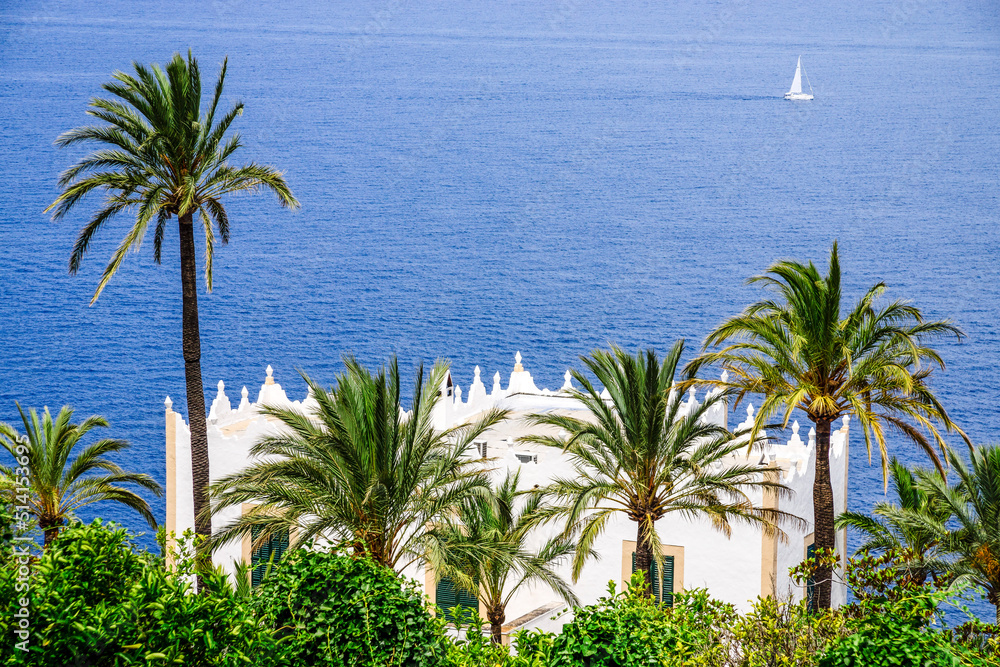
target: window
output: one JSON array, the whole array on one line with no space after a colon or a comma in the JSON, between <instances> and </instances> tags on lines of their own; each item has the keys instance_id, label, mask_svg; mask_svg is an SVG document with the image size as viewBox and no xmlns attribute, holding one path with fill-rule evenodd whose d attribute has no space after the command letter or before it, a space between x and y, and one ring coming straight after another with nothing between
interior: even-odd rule
<instances>
[{"instance_id":1,"label":"window","mask_svg":"<svg viewBox=\"0 0 1000 667\"><path fill-rule=\"evenodd\" d=\"M289 545L289 535L287 529L277 534L272 534L268 541L252 552L251 565L252 569L251 582L253 587L259 586L270 565L276 564L287 550ZM253 527L251 533L251 543L256 540L260 533L260 527Z\"/></svg>"},{"instance_id":2,"label":"window","mask_svg":"<svg viewBox=\"0 0 1000 667\"><path fill-rule=\"evenodd\" d=\"M473 442L477 452L483 459L488 458L488 454L487 441L483 440L478 440Z\"/></svg>"},{"instance_id":3,"label":"window","mask_svg":"<svg viewBox=\"0 0 1000 667\"><path fill-rule=\"evenodd\" d=\"M663 574L663 593L661 596L660 585L660 578L658 572L658 567L654 559L651 570L652 588L653 594L656 599L668 606L672 607L673 603L674 581L674 556L662 556ZM632 554L632 572L636 572L636 556L634 552Z\"/></svg>"},{"instance_id":4,"label":"window","mask_svg":"<svg viewBox=\"0 0 1000 667\"><path fill-rule=\"evenodd\" d=\"M452 580L446 577L442 577L437 584L435 602L442 612L447 621L455 621L453 608L458 607L476 613L479 609L478 596L462 588L458 587Z\"/></svg>"},{"instance_id":5,"label":"window","mask_svg":"<svg viewBox=\"0 0 1000 667\"><path fill-rule=\"evenodd\" d=\"M537 464L537 454L516 454L516 457L520 463L533 463Z\"/></svg>"}]
</instances>

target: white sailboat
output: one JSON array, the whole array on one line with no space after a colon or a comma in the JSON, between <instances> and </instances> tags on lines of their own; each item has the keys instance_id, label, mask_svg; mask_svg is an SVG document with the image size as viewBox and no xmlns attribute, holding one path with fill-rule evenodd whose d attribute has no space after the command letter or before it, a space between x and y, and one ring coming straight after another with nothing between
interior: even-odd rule
<instances>
[{"instance_id":1,"label":"white sailboat","mask_svg":"<svg viewBox=\"0 0 1000 667\"><path fill-rule=\"evenodd\" d=\"M806 74L806 81L809 86L810 93L803 93L802 88L802 75L805 74L801 61L801 56L799 56L792 84L790 90L784 95L784 99L789 100L806 101L814 99L812 87Z\"/></svg>"}]
</instances>

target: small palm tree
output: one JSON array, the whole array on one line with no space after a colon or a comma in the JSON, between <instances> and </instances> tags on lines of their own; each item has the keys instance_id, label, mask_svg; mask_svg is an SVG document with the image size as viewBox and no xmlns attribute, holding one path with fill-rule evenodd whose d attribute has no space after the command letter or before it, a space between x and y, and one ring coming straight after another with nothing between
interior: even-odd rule
<instances>
[{"instance_id":1,"label":"small palm tree","mask_svg":"<svg viewBox=\"0 0 1000 667\"><path fill-rule=\"evenodd\" d=\"M951 510L934 501L921 483L921 478L937 473L921 470L917 475L893 457L889 465L890 482L899 503L876 502L871 515L857 512L844 512L836 520L836 528L851 528L861 532L865 541L857 551L861 553L893 553L902 561L896 564L907 573L906 580L910 583L922 586L930 576L948 571L949 563L945 561L939 528L951 517Z\"/></svg>"},{"instance_id":2,"label":"small palm tree","mask_svg":"<svg viewBox=\"0 0 1000 667\"><path fill-rule=\"evenodd\" d=\"M928 529L936 528L945 548L959 557L948 572L954 577L970 580L986 590L988 601L996 607L996 621L1000 626L1000 445L972 448L968 464L953 451L948 450L948 461L959 479L950 487L942 475L925 475L921 479L933 502L939 502L952 514L953 529L941 522L934 524L927 522Z\"/></svg>"},{"instance_id":3,"label":"small palm tree","mask_svg":"<svg viewBox=\"0 0 1000 667\"><path fill-rule=\"evenodd\" d=\"M104 456L129 448L129 443L123 440L105 438L88 445L71 460L74 449L94 427L108 428L109 424L103 417L93 416L78 424L72 423L73 410L65 405L54 420L47 407L41 417L32 408L27 416L18 404L18 408L24 427L24 434L19 434L13 425L0 422L0 443L15 459L15 467L0 466L0 474L21 480L24 476L16 468L27 468L30 493L28 506L44 535L44 547L48 547L58 535L60 529L81 508L100 501L115 501L139 512L152 528L156 528L156 521L146 500L122 485L134 484L159 496L162 488L147 474L127 472Z\"/></svg>"},{"instance_id":4,"label":"small palm tree","mask_svg":"<svg viewBox=\"0 0 1000 667\"><path fill-rule=\"evenodd\" d=\"M715 528L729 536L733 521L761 527L768 534L780 533L779 523L798 520L782 511L754 506L750 493L771 492L787 496L789 488L764 476L755 461L749 464L744 456L749 443L746 433L733 433L704 419L710 410L727 399L726 392L714 393L688 413L682 394L672 388L684 341L677 341L661 364L653 350L633 356L616 347L581 359L611 396L606 401L587 377L575 370L572 375L584 388L571 394L589 411L588 420L548 412L527 417L530 423L555 427L565 432L566 436L530 436L523 440L564 449L570 456L574 477L557 479L540 491L554 502L547 516L565 520L564 536L578 535L572 563L574 580L578 579L596 540L614 516L622 513L637 524L636 569L643 571L649 585L653 564L660 561L661 543L656 527L658 520L672 514L693 518L707 518Z\"/></svg>"},{"instance_id":5,"label":"small palm tree","mask_svg":"<svg viewBox=\"0 0 1000 667\"><path fill-rule=\"evenodd\" d=\"M282 433L262 439L250 451L259 461L212 484L214 511L256 502L256 508L216 533L208 545L211 549L246 535L255 535L255 547L277 534L290 531L292 548L319 537L348 544L356 552L398 572L417 559L437 563L443 558L438 526L453 521L458 506L470 496L488 494L489 484L479 461L465 455L474 439L506 417L506 411L492 410L476 423L440 431L433 427L433 413L448 366L436 363L426 380L422 365L418 370L409 413L401 408L399 371L397 361L373 374L352 358L346 358L346 372L338 376L336 386L328 390L305 378L318 405L313 414L264 406L261 413L280 421ZM485 544L486 552L497 551Z\"/></svg>"},{"instance_id":6,"label":"small palm tree","mask_svg":"<svg viewBox=\"0 0 1000 667\"><path fill-rule=\"evenodd\" d=\"M113 81L102 86L113 98L94 98L87 113L107 124L75 128L61 135L56 142L60 148L90 141L104 146L64 171L58 182L63 191L49 207L54 221L64 217L89 194L99 190L108 194L102 205L79 234L69 259L69 272L75 275L97 232L120 213L135 212L135 219L104 270L91 302L95 302L131 250L138 251L149 228L153 227L153 260L159 265L168 222L176 216L179 232L182 302L182 342L191 443L196 534L207 538L211 533L210 513L203 511L208 503L207 488L210 480L206 416L200 361L200 344L194 228L197 223L205 235L205 277L208 290L212 289L213 254L217 240L226 245L230 237L230 222L222 198L233 193L254 192L264 188L273 192L282 206L294 207L298 205L280 172L252 162L238 167L228 162L242 145L239 134L226 135L235 119L243 113L243 104L238 102L224 115L217 117L228 65L224 60L208 110L202 111L202 86L198 64L189 52L187 61L177 53L164 69L134 63L135 75L115 71Z\"/></svg>"},{"instance_id":7,"label":"small palm tree","mask_svg":"<svg viewBox=\"0 0 1000 667\"><path fill-rule=\"evenodd\" d=\"M762 428L777 413L786 427L795 409L801 409L815 425L817 447L813 500L816 549L835 549L834 505L829 462L831 424L843 415L853 415L861 425L870 459L874 442L881 456L884 480L888 474L887 429L898 432L924 450L940 470L941 462L935 450L946 446L937 425L960 432L928 384L934 365L944 369L944 362L926 340L944 334L963 335L948 321L925 321L919 309L899 300L878 308L876 302L886 289L882 282L875 285L842 317L841 278L837 246L834 242L826 277L813 265L782 260L748 281L775 289L779 298L762 300L715 328L706 339L704 347L721 346L717 351L703 352L685 369L692 379L703 366L719 363L728 373L728 381L696 380L700 384L734 390L738 401L750 394L765 396L754 421L754 432ZM832 570L825 565L816 571L816 600L819 608L830 607Z\"/></svg>"},{"instance_id":8,"label":"small palm tree","mask_svg":"<svg viewBox=\"0 0 1000 667\"><path fill-rule=\"evenodd\" d=\"M502 627L506 619L506 608L511 599L523 586L537 581L546 585L570 605L578 605L579 601L569 585L552 568L572 553L575 547L572 542L561 536L548 540L537 550L530 549L529 540L542 506L540 494L518 492L519 473L508 474L490 496L474 496L462 504L458 513L458 523L447 526L441 535L442 544L447 545L439 574L450 576L459 584L476 593L486 609L493 644L502 643ZM502 559L493 554L480 555L478 546L486 543L507 552ZM464 558L464 554L472 554L471 558Z\"/></svg>"}]
</instances>

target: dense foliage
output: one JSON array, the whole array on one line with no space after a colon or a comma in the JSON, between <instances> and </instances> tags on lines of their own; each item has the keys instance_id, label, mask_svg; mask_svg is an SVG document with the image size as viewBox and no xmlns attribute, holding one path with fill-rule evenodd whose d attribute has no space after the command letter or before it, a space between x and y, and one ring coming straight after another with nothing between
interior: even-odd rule
<instances>
[{"instance_id":1,"label":"dense foliage","mask_svg":"<svg viewBox=\"0 0 1000 667\"><path fill-rule=\"evenodd\" d=\"M213 573L205 577L206 587L202 595L194 595L189 582L189 564L182 554L180 571L169 571L162 560L138 551L125 530L104 525L98 519L93 524L68 526L33 566L30 581L30 637L27 654L16 648L14 629L17 598L17 567L4 567L0 573L0 665L86 665L92 667L122 667L129 665L174 664L227 667L255 663L247 662L271 651L268 633L262 632L251 607L236 595L223 574Z\"/></svg>"},{"instance_id":2,"label":"dense foliage","mask_svg":"<svg viewBox=\"0 0 1000 667\"><path fill-rule=\"evenodd\" d=\"M316 665L362 667L834 667L897 665L901 667L1000 667L996 627L975 621L949 631L935 626L940 604L956 590L937 581L915 585L904 563L894 562L890 553L850 560L847 581L858 597L850 606L818 613L808 611L805 603L759 598L747 614L737 614L732 606L712 599L704 589L676 593L673 608L646 596L641 572L622 593L613 589L595 604L573 610L573 617L558 634L536 631L514 633L512 648L493 644L479 617L463 618L454 629L432 614L419 588L369 558L307 548L290 553L274 566L258 589L231 585L221 572L207 573L203 593L194 594L191 539L183 537L170 569L160 557L138 550L126 530L99 522L67 527L45 552L27 565L31 590L29 653L15 649L19 563L0 564L0 665L85 665L96 667L147 665L302 667ZM803 577L818 564L806 561L798 573Z\"/></svg>"},{"instance_id":3,"label":"dense foliage","mask_svg":"<svg viewBox=\"0 0 1000 667\"><path fill-rule=\"evenodd\" d=\"M645 583L641 572L636 572L629 587L617 594L613 584L609 585L609 594L595 604L576 610L575 616L555 639L551 652L551 666L556 667L631 667L666 664L681 666L701 664L724 649L719 642L722 628L733 620L735 612L732 606L710 599L704 590L676 594L674 608L659 604L645 593Z\"/></svg>"},{"instance_id":4,"label":"dense foliage","mask_svg":"<svg viewBox=\"0 0 1000 667\"><path fill-rule=\"evenodd\" d=\"M720 661L706 663L720 667L807 667L815 664L816 655L843 634L845 621L839 613L827 610L812 613L804 602L797 603L771 598L757 598L750 612L736 618L726 637L727 651Z\"/></svg>"},{"instance_id":5,"label":"dense foliage","mask_svg":"<svg viewBox=\"0 0 1000 667\"><path fill-rule=\"evenodd\" d=\"M288 667L334 666L368 667L435 667L441 663L445 652L442 623L429 614L421 591L411 582L404 582L391 570L367 558L360 558L329 552L301 549L287 556L264 581L258 603L262 621L276 630L275 637L280 647L280 659L275 663Z\"/></svg>"}]
</instances>

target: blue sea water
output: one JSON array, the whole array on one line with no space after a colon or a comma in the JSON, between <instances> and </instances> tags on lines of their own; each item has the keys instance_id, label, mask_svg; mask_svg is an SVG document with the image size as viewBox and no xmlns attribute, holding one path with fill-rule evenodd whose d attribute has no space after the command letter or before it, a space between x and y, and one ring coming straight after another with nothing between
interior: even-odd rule
<instances>
[{"instance_id":1,"label":"blue sea water","mask_svg":"<svg viewBox=\"0 0 1000 667\"><path fill-rule=\"evenodd\" d=\"M120 463L164 480L163 399L185 412L176 238L169 236L161 266L152 265L151 243L131 257L94 307L88 304L104 264L129 223L123 218L97 240L79 276L66 274L69 251L90 205L56 225L41 212L56 195L56 175L84 152L52 147L58 133L86 122L85 107L114 70L193 49L209 79L228 55L227 102L243 99L244 156L283 168L303 208L289 213L264 196L229 201L234 240L215 256L215 291L200 295L204 379L209 401L220 378L234 400L244 384L254 397L268 363L293 399L305 392L296 368L331 383L345 352L373 365L396 353L405 367L447 356L459 384L468 387L474 365L507 375L517 349L540 386L556 387L578 356L608 342L665 349L679 337L694 351L711 327L761 295L743 281L781 257L825 263L833 239L839 240L848 297L883 279L891 297L911 299L931 317L952 319L968 337L939 343L948 367L934 385L953 416L978 443L998 441L1000 368L998 257L1000 9L989 0L883 0L824 3L531 1L519 2L383 0L369 3L111 2L0 3L0 420L16 421L15 399L25 406L72 404L81 415L103 414L112 421L111 433L134 443ZM862 510L883 497L881 477L854 437L850 506ZM794 104L782 100L800 54L816 93L815 102ZM136 515L111 506L88 509L137 529L143 526ZM897 436L892 450L912 464L927 461Z\"/></svg>"}]
</instances>

